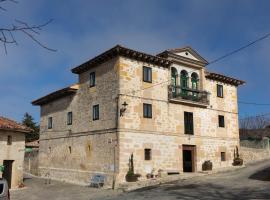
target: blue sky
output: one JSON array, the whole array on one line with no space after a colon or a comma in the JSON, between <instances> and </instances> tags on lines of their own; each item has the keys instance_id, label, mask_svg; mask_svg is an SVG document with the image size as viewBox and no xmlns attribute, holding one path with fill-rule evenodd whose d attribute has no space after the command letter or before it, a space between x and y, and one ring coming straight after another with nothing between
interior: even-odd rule
<instances>
[{"instance_id":1,"label":"blue sky","mask_svg":"<svg viewBox=\"0 0 270 200\"><path fill-rule=\"evenodd\" d=\"M117 44L121 44L127 47L154 54L170 48L176 48L190 45L209 61L225 54L269 32L270 11L269 13L270 1L240 0L151 0L75 0L56 1L52 0L26 0L16 4L10 3L4 4L8 12L0 11L0 27L13 23L15 19L20 19L33 24L40 24L50 19L54 19L53 23L46 27L38 38L47 45L58 50L55 54L41 48L21 34L15 34L20 44L16 46L9 46L7 56L4 52L4 48L0 48L0 115L12 118L21 121L24 113L29 112L38 122L39 118L39 107L35 107L30 104L31 101L48 93L76 82L78 77L71 73L70 69ZM245 80L247 84L239 88L239 100L250 102L265 103L270 103L270 85L268 81L270 73L270 38L269 38L241 52L210 66L209 70L218 72ZM270 112L270 106L256 106L239 104L239 117Z\"/></svg>"}]
</instances>

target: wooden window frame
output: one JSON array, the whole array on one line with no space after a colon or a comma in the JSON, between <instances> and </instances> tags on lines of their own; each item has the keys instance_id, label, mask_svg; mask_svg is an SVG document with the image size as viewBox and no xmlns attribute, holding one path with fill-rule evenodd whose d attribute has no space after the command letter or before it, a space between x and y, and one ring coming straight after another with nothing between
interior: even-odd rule
<instances>
[{"instance_id":1,"label":"wooden window frame","mask_svg":"<svg viewBox=\"0 0 270 200\"><path fill-rule=\"evenodd\" d=\"M224 128L225 128L225 119L224 115L218 115L218 123L219 127Z\"/></svg>"},{"instance_id":2,"label":"wooden window frame","mask_svg":"<svg viewBox=\"0 0 270 200\"><path fill-rule=\"evenodd\" d=\"M89 81L89 86L91 87L95 87L96 85L96 73L95 72L91 72L90 74Z\"/></svg>"},{"instance_id":3,"label":"wooden window frame","mask_svg":"<svg viewBox=\"0 0 270 200\"><path fill-rule=\"evenodd\" d=\"M52 129L53 127L53 118L52 117L48 117L48 129Z\"/></svg>"},{"instance_id":4,"label":"wooden window frame","mask_svg":"<svg viewBox=\"0 0 270 200\"><path fill-rule=\"evenodd\" d=\"M9 135L7 137L7 145L12 145L12 137L13 136Z\"/></svg>"},{"instance_id":5,"label":"wooden window frame","mask_svg":"<svg viewBox=\"0 0 270 200\"><path fill-rule=\"evenodd\" d=\"M144 149L144 160L147 161L153 160L152 159L152 149L148 148Z\"/></svg>"},{"instance_id":6,"label":"wooden window frame","mask_svg":"<svg viewBox=\"0 0 270 200\"><path fill-rule=\"evenodd\" d=\"M194 126L193 113L191 112L184 112L184 126L185 132L183 133L190 135L194 135Z\"/></svg>"},{"instance_id":7,"label":"wooden window frame","mask_svg":"<svg viewBox=\"0 0 270 200\"><path fill-rule=\"evenodd\" d=\"M152 104L144 103L143 104L143 116L144 118L148 118L151 119L152 117Z\"/></svg>"},{"instance_id":8,"label":"wooden window frame","mask_svg":"<svg viewBox=\"0 0 270 200\"><path fill-rule=\"evenodd\" d=\"M72 125L73 121L73 113L72 112L68 112L67 115L67 125Z\"/></svg>"},{"instance_id":9,"label":"wooden window frame","mask_svg":"<svg viewBox=\"0 0 270 200\"><path fill-rule=\"evenodd\" d=\"M93 118L92 116L93 120L94 121L99 120L99 104L97 104L93 106L93 114L92 112L93 116Z\"/></svg>"},{"instance_id":10,"label":"wooden window frame","mask_svg":"<svg viewBox=\"0 0 270 200\"><path fill-rule=\"evenodd\" d=\"M221 160L222 162L226 161L226 152L221 152Z\"/></svg>"},{"instance_id":11,"label":"wooden window frame","mask_svg":"<svg viewBox=\"0 0 270 200\"><path fill-rule=\"evenodd\" d=\"M150 67L143 66L143 81L148 83L152 83L152 68Z\"/></svg>"},{"instance_id":12,"label":"wooden window frame","mask_svg":"<svg viewBox=\"0 0 270 200\"><path fill-rule=\"evenodd\" d=\"M222 98L224 98L224 92L223 94L224 89L223 91L223 85L219 84L217 84L217 97Z\"/></svg>"}]
</instances>

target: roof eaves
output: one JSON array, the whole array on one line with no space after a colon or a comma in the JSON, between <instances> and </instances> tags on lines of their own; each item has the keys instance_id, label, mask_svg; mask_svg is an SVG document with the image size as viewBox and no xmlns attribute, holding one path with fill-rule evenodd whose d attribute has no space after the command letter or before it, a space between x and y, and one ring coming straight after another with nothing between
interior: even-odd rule
<instances>
[{"instance_id":1,"label":"roof eaves","mask_svg":"<svg viewBox=\"0 0 270 200\"><path fill-rule=\"evenodd\" d=\"M52 101L58 99L62 97L68 96L72 94L76 93L76 92L78 89L73 85L74 86L67 87L53 92L36 100L32 101L32 105L43 105Z\"/></svg>"},{"instance_id":2,"label":"roof eaves","mask_svg":"<svg viewBox=\"0 0 270 200\"><path fill-rule=\"evenodd\" d=\"M117 56L121 56L130 58L135 60L152 63L153 64L165 67L168 67L171 63L170 61L164 58L148 54L134 50L118 45L116 45L116 46L112 48L82 64L72 69L72 73L78 74L82 73L99 64L101 64Z\"/></svg>"}]
</instances>

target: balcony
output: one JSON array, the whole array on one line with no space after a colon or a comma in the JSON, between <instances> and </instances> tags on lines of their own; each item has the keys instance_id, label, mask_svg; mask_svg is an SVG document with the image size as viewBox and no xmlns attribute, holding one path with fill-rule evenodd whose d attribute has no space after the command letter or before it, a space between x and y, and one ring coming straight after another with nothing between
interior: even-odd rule
<instances>
[{"instance_id":1,"label":"balcony","mask_svg":"<svg viewBox=\"0 0 270 200\"><path fill-rule=\"evenodd\" d=\"M169 101L177 103L177 102L182 103L188 104L192 104L205 107L208 105L209 105L209 97L210 93L206 91L202 91L189 88L184 88L180 86L169 85L168 92L169 90L168 98L169 96Z\"/></svg>"}]
</instances>

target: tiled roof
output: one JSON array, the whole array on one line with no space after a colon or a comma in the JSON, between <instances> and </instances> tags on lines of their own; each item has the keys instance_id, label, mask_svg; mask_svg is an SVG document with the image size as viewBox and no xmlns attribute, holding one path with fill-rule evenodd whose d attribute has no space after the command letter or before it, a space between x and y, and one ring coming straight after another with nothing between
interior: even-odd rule
<instances>
[{"instance_id":1,"label":"tiled roof","mask_svg":"<svg viewBox=\"0 0 270 200\"><path fill-rule=\"evenodd\" d=\"M27 133L25 132L31 132L31 129L25 126L20 124L13 120L0 116L0 130L9 130L21 132Z\"/></svg>"},{"instance_id":2,"label":"tiled roof","mask_svg":"<svg viewBox=\"0 0 270 200\"><path fill-rule=\"evenodd\" d=\"M35 105L43 105L48 103L52 101L63 97L68 96L72 94L75 94L79 87L79 85L78 84L74 84L74 85L58 90L47 95L38 99L33 101L32 104Z\"/></svg>"},{"instance_id":3,"label":"tiled roof","mask_svg":"<svg viewBox=\"0 0 270 200\"><path fill-rule=\"evenodd\" d=\"M231 77L216 73L207 71L205 74L205 76L206 78L222 82L230 84L237 86L245 84L245 81L244 81L237 79Z\"/></svg>"},{"instance_id":4,"label":"tiled roof","mask_svg":"<svg viewBox=\"0 0 270 200\"><path fill-rule=\"evenodd\" d=\"M145 62L165 67L169 67L171 63L169 60L156 56L155 56L138 51L134 50L118 45L116 45L116 46L95 57L84 63L72 69L72 73L79 74L84 72L88 70L92 67L96 66L109 60L117 56L121 56L129 58L136 60Z\"/></svg>"}]
</instances>

